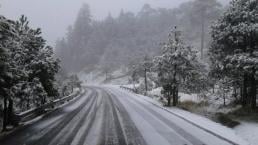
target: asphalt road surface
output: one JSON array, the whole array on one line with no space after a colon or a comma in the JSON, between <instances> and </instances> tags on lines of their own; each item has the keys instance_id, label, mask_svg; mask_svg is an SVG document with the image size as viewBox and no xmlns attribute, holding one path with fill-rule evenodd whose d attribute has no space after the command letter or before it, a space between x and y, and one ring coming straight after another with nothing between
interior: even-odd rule
<instances>
[{"instance_id":1,"label":"asphalt road surface","mask_svg":"<svg viewBox=\"0 0 258 145\"><path fill-rule=\"evenodd\" d=\"M82 96L48 114L21 127L0 141L0 145L232 145L232 144L198 128L173 115L168 113L161 109L136 97L133 97L124 91L110 87L96 87L85 87L86 93Z\"/></svg>"}]
</instances>

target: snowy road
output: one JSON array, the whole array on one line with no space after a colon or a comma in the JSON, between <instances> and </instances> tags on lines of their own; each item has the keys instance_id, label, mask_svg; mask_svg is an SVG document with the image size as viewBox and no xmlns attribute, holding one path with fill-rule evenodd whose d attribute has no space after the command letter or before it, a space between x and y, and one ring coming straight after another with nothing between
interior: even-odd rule
<instances>
[{"instance_id":1,"label":"snowy road","mask_svg":"<svg viewBox=\"0 0 258 145\"><path fill-rule=\"evenodd\" d=\"M111 87L87 87L85 95L62 107L48 114L41 119L25 126L16 131L0 141L0 145L232 145L232 144L213 135L161 109L130 93Z\"/></svg>"}]
</instances>

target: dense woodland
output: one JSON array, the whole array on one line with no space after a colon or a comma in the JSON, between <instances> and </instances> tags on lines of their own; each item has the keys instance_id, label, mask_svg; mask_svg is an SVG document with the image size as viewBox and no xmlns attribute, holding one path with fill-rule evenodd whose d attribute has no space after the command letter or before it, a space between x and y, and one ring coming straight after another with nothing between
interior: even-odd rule
<instances>
[{"instance_id":1,"label":"dense woodland","mask_svg":"<svg viewBox=\"0 0 258 145\"><path fill-rule=\"evenodd\" d=\"M57 41L56 49L56 53L62 61L64 68L68 71L73 71L77 72L86 68L86 70L90 70L95 67L104 69L106 67L116 69L122 66L128 66L132 61L136 62L143 59L144 55L154 56L160 52L160 47L166 38L168 33L174 26L178 25L182 33L186 43L193 45L199 52L198 56L201 57L202 51L204 56L203 56L207 61L207 49L210 42L210 38L209 29L213 21L217 19L225 9L220 3L215 0L196 0L181 4L178 8L171 9L161 8L152 8L149 4L144 5L138 13L127 12L122 10L117 18L109 15L103 20L94 20L91 15L90 8L87 4L84 4L79 11L76 22L71 26L68 29L66 37Z\"/></svg>"},{"instance_id":2,"label":"dense woodland","mask_svg":"<svg viewBox=\"0 0 258 145\"><path fill-rule=\"evenodd\" d=\"M68 94L72 86L79 82L77 77L74 75L70 77L66 74L61 72L57 75L60 69L59 60L54 57L53 48L47 45L45 40L41 35L41 30L38 28L34 29L29 26L29 22L25 16L21 16L21 18L16 21L8 19L3 16L0 16L0 92L0 121L3 117L3 130L6 130L6 126L11 124L14 122L15 118L14 114L28 110L40 106L58 98L59 97Z\"/></svg>"},{"instance_id":3,"label":"dense woodland","mask_svg":"<svg viewBox=\"0 0 258 145\"><path fill-rule=\"evenodd\" d=\"M257 27L258 21L257 17L258 11L258 1L234 0L230 4L226 11L211 25L211 38L210 45L208 45L208 56L208 63L199 58L194 45L190 45L186 43L187 39L182 39L182 32L175 27L169 34L167 42L162 45L161 49L161 53L148 61L151 65L146 67L146 63L138 64L133 67L132 80L137 81L140 77L144 77L145 81L144 86L148 86L148 79L154 80L157 85L162 87L162 93L167 99L168 106L170 106L172 101L174 106L178 105L179 92L204 94L204 97L209 98L206 94L209 92L218 93L224 100L224 107L226 104L226 100L231 100L235 104L240 104L244 107L250 108L255 111L256 107L258 74L258 43L257 45L258 31ZM145 87L144 93L148 91L147 87ZM149 72L149 78L145 77ZM149 71L142 71L143 68Z\"/></svg>"},{"instance_id":4,"label":"dense woodland","mask_svg":"<svg viewBox=\"0 0 258 145\"><path fill-rule=\"evenodd\" d=\"M178 8L170 9L161 8L155 9L147 4L136 14L121 10L119 17L113 17L109 14L106 19L98 21L93 19L88 5L84 4L80 10L74 25L69 27L67 34L64 38L57 41L54 55L53 48L47 45L45 40L41 35L41 30L31 28L25 15L16 21L0 16L0 100L1 104L0 108L4 118L3 125L5 130L12 117L13 112L21 112L39 106L66 94L65 90L70 86L79 82L75 75L69 76L66 72L78 72L84 69L86 73L94 69L106 70L104 69L118 69L122 66L128 68L133 83L138 83L141 77L145 79L144 93L155 87L162 87L162 93L165 97L168 105L178 105L179 92L202 94L215 88L222 93L224 98L229 97L233 98L235 103L247 108L256 109L256 104L258 81L258 0L232 0L229 6L225 8L215 0L195 0L181 4ZM61 62L56 57L61 58Z\"/></svg>"},{"instance_id":5,"label":"dense woodland","mask_svg":"<svg viewBox=\"0 0 258 145\"><path fill-rule=\"evenodd\" d=\"M229 86L234 92L234 97L244 106L251 106L252 110L256 108L256 104L258 76L258 16L258 0L235 0L231 2L230 6L226 12L217 21L212 27L212 42L209 50L212 67L210 72L211 76L217 80L221 81L224 86Z\"/></svg>"},{"instance_id":6,"label":"dense woodland","mask_svg":"<svg viewBox=\"0 0 258 145\"><path fill-rule=\"evenodd\" d=\"M127 66L131 73L133 83L138 83L140 77L145 78L145 92L152 87L147 87L148 79L153 80L156 86L162 86L164 95L168 98L168 106L172 96L173 106L177 104L178 96L178 92L197 93L204 93L218 87L224 98L232 96L237 103L241 103L244 106L250 106L254 109L256 105L257 85L257 7L257 1L253 0L232 0L229 6L223 7L217 0L194 0L181 4L178 8L170 9L161 8L156 9L147 4L137 13L126 12L122 10L119 16L114 18L110 14L105 20L97 21L91 17L90 9L88 5L84 4L80 10L75 24L68 29L67 36L57 42L57 55L62 59L65 70L76 71L98 69L105 71L117 69L122 66ZM177 26L176 30L173 26ZM148 61L144 60L148 57ZM169 32L168 40L166 41Z\"/></svg>"},{"instance_id":7,"label":"dense woodland","mask_svg":"<svg viewBox=\"0 0 258 145\"><path fill-rule=\"evenodd\" d=\"M18 21L14 21L1 16L0 19L0 53L0 59L1 57L0 65L1 69L0 76L0 98L3 103L3 119L4 117L3 125L3 129L5 130L7 123L11 121L14 110L16 112L24 111L34 107L39 106L45 103L50 99L58 96L58 91L54 83L55 79L55 75L59 69L59 62L54 56L52 47L46 45L46 41L41 37L41 29L33 29L29 27L29 23L26 17L22 16Z\"/></svg>"}]
</instances>

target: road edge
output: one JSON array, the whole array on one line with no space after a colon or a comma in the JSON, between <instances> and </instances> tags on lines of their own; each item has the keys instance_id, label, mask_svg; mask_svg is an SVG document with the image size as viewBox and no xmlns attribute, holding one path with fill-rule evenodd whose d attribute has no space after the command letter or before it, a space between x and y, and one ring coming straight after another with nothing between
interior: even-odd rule
<instances>
[{"instance_id":1,"label":"road edge","mask_svg":"<svg viewBox=\"0 0 258 145\"><path fill-rule=\"evenodd\" d=\"M152 102L148 100L145 98L143 98L148 96L139 95L141 94L136 94L135 92L131 91L128 89L123 88L119 88L120 90L124 90L132 94L134 94L140 97L147 102L171 114L183 120L200 129L217 137L233 145L241 145L237 143L222 136L217 133L214 132L209 129L206 128L201 126L201 125L196 124L195 122L191 121L185 117L182 116L176 113L175 113L168 109Z\"/></svg>"},{"instance_id":2,"label":"road edge","mask_svg":"<svg viewBox=\"0 0 258 145\"><path fill-rule=\"evenodd\" d=\"M65 103L61 105L54 108L55 109L50 110L45 113L30 120L25 122L20 122L20 124L16 127L15 127L9 131L5 132L1 132L0 135L0 141L6 137L7 137L19 130L25 127L38 121L44 117L45 116L51 113L59 108L64 106L68 104L82 96L86 93L86 89L85 88L81 89L81 90L77 96Z\"/></svg>"}]
</instances>

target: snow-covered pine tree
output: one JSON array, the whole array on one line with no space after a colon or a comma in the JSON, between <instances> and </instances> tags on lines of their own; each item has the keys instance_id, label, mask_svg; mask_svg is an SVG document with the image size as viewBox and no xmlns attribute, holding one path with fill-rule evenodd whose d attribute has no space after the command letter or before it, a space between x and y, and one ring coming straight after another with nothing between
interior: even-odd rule
<instances>
[{"instance_id":1,"label":"snow-covered pine tree","mask_svg":"<svg viewBox=\"0 0 258 145\"><path fill-rule=\"evenodd\" d=\"M168 38L168 42L163 45L161 56L156 57L154 61L155 61L156 67L158 71L158 75L160 83L162 86L164 91L164 95L167 97L168 103L167 105L170 106L171 104L171 97L173 97L173 104L175 107L178 103L178 91L181 89L185 89L192 88L193 84L191 84L193 79L197 80L202 76L200 70L200 64L197 59L197 56L195 51L193 51L192 47L186 45L180 37L180 31L177 31L176 26L175 29L170 33Z\"/></svg>"},{"instance_id":2,"label":"snow-covered pine tree","mask_svg":"<svg viewBox=\"0 0 258 145\"><path fill-rule=\"evenodd\" d=\"M0 16L0 71L1 69L0 74L0 98L2 99L5 95L4 96L5 92L3 85L4 87L5 85L5 78L7 74L6 68L7 64L6 62L7 56L6 52L5 43L3 42L7 41L7 35L8 37L7 33L8 34L6 31L6 27L7 28L11 26L8 24L6 19L2 16Z\"/></svg>"},{"instance_id":3,"label":"snow-covered pine tree","mask_svg":"<svg viewBox=\"0 0 258 145\"><path fill-rule=\"evenodd\" d=\"M17 45L16 44L13 40L17 39L17 34L14 27L14 22L10 20L9 20L4 17L0 15L0 69L1 67L0 76L0 100L3 100L3 131L5 131L11 116L10 114L12 110L12 99L9 95L9 88L11 87L12 83L10 80L13 76L10 72L10 68L11 62L9 61L10 55L9 48L15 47Z\"/></svg>"},{"instance_id":4,"label":"snow-covered pine tree","mask_svg":"<svg viewBox=\"0 0 258 145\"><path fill-rule=\"evenodd\" d=\"M39 79L39 80L45 91L49 97L53 97L58 95L58 93L54 86L55 76L59 69L59 61L54 57L53 48L49 46L46 46L46 41L42 38L40 29L32 29L28 26L29 22L25 16L22 16L19 21L16 22L16 28L18 32L19 30L19 40L20 48L22 53L17 60L19 60L19 64L25 69L27 77L27 81L31 83L35 79ZM42 100L46 100L44 97ZM42 101L43 104L46 101ZM14 53L17 54L17 51Z\"/></svg>"},{"instance_id":5,"label":"snow-covered pine tree","mask_svg":"<svg viewBox=\"0 0 258 145\"><path fill-rule=\"evenodd\" d=\"M258 0L232 0L228 9L224 14L212 27L212 37L213 41L210 50L209 49L212 62L212 71L217 73L213 74L220 77L218 78L228 77L232 79L238 91L241 96L243 106L251 105L254 109L256 105L257 83L258 57Z\"/></svg>"},{"instance_id":6,"label":"snow-covered pine tree","mask_svg":"<svg viewBox=\"0 0 258 145\"><path fill-rule=\"evenodd\" d=\"M50 47L45 45L45 40L39 35L41 34L40 29L31 29L28 24L29 23L26 17L22 16L20 20L15 22L4 17L0 15L0 66L1 70L0 75L0 98L4 103L4 118L3 129L5 129L7 124L12 124L12 120L13 110L20 111L28 109L32 107L38 106L46 102L47 96L57 96L56 90L54 87L55 75L59 69L58 60L54 58L53 49Z\"/></svg>"}]
</instances>

